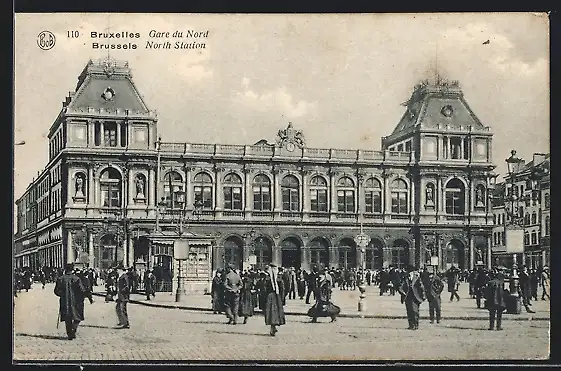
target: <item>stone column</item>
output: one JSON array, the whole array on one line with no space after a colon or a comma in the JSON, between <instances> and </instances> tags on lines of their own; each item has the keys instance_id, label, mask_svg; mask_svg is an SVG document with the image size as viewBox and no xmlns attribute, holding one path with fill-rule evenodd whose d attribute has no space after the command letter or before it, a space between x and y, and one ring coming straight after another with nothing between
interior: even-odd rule
<instances>
[{"instance_id":1,"label":"stone column","mask_svg":"<svg viewBox=\"0 0 561 371\"><path fill-rule=\"evenodd\" d=\"M135 179L132 173L132 169L128 169L128 174L127 179L129 180L127 185L128 193L128 202L127 200L128 205L127 206L133 205L134 203L133 196L134 198L135 192L135 183L134 181Z\"/></svg>"},{"instance_id":2,"label":"stone column","mask_svg":"<svg viewBox=\"0 0 561 371\"><path fill-rule=\"evenodd\" d=\"M66 240L67 246L67 257L66 262L69 263L74 263L75 259L73 247L73 235L71 230L67 230L67 242Z\"/></svg>"},{"instance_id":3,"label":"stone column","mask_svg":"<svg viewBox=\"0 0 561 371\"><path fill-rule=\"evenodd\" d=\"M72 193L72 189L74 185L73 169L69 168L68 168L66 189L67 197L67 204L68 206L73 205Z\"/></svg>"},{"instance_id":4,"label":"stone column","mask_svg":"<svg viewBox=\"0 0 561 371\"><path fill-rule=\"evenodd\" d=\"M87 146L90 147L94 147L95 145L95 123L90 119L87 124L88 134Z\"/></svg>"},{"instance_id":5,"label":"stone column","mask_svg":"<svg viewBox=\"0 0 561 371\"><path fill-rule=\"evenodd\" d=\"M117 143L117 147L121 147L121 124L117 122L116 125L116 133Z\"/></svg>"},{"instance_id":6,"label":"stone column","mask_svg":"<svg viewBox=\"0 0 561 371\"><path fill-rule=\"evenodd\" d=\"M303 170L301 171L302 179L301 193L302 207L302 211L303 213L307 213L309 211L311 207L309 193L308 189L309 185L309 171Z\"/></svg>"},{"instance_id":7,"label":"stone column","mask_svg":"<svg viewBox=\"0 0 561 371\"><path fill-rule=\"evenodd\" d=\"M88 234L88 257L89 261L88 262L90 267L94 267L95 258L94 253L93 233L93 231L89 231Z\"/></svg>"},{"instance_id":8,"label":"stone column","mask_svg":"<svg viewBox=\"0 0 561 371\"><path fill-rule=\"evenodd\" d=\"M329 256L329 265L330 267L334 267L335 269L339 268L339 257L338 250L337 246L331 246L328 248Z\"/></svg>"},{"instance_id":9,"label":"stone column","mask_svg":"<svg viewBox=\"0 0 561 371\"><path fill-rule=\"evenodd\" d=\"M132 233L129 229L128 235L128 239L127 237L128 243L128 257L127 262L128 260L128 266L134 266L135 261L134 260L134 241L132 235Z\"/></svg>"},{"instance_id":10,"label":"stone column","mask_svg":"<svg viewBox=\"0 0 561 371\"><path fill-rule=\"evenodd\" d=\"M87 192L88 206L91 207L93 206L95 201L94 198L94 192L95 194L94 187L95 189L94 182L94 175L93 166L90 164L88 167L88 173Z\"/></svg>"},{"instance_id":11,"label":"stone column","mask_svg":"<svg viewBox=\"0 0 561 371\"><path fill-rule=\"evenodd\" d=\"M280 266L282 262L282 253L280 245L277 243L275 243L272 247L272 263L278 266Z\"/></svg>"},{"instance_id":12,"label":"stone column","mask_svg":"<svg viewBox=\"0 0 561 371\"><path fill-rule=\"evenodd\" d=\"M148 199L148 204L151 208L152 207L156 205L155 192L156 184L155 169L152 167L150 167L148 175L147 184L149 194Z\"/></svg>"},{"instance_id":13,"label":"stone column","mask_svg":"<svg viewBox=\"0 0 561 371\"><path fill-rule=\"evenodd\" d=\"M473 270L474 266L474 258L475 253L474 242L474 236L470 233L469 235L468 233L469 251L469 269L472 270Z\"/></svg>"},{"instance_id":14,"label":"stone column","mask_svg":"<svg viewBox=\"0 0 561 371\"><path fill-rule=\"evenodd\" d=\"M251 178L250 173L251 175L251 170L247 168L243 169L244 174L243 195L244 199L243 200L244 210L248 212L252 210L253 203Z\"/></svg>"},{"instance_id":15,"label":"stone column","mask_svg":"<svg viewBox=\"0 0 561 371\"><path fill-rule=\"evenodd\" d=\"M277 169L273 169L274 181L273 189L274 199L274 211L279 213L282 209L281 185L280 178L281 175L279 170Z\"/></svg>"},{"instance_id":16,"label":"stone column","mask_svg":"<svg viewBox=\"0 0 561 371\"><path fill-rule=\"evenodd\" d=\"M460 154L459 158L462 159L464 159L464 139L462 136L460 139Z\"/></svg>"},{"instance_id":17,"label":"stone column","mask_svg":"<svg viewBox=\"0 0 561 371\"><path fill-rule=\"evenodd\" d=\"M101 146L105 146L106 144L105 142L104 123L102 120L100 123L100 144Z\"/></svg>"},{"instance_id":18,"label":"stone column","mask_svg":"<svg viewBox=\"0 0 561 371\"><path fill-rule=\"evenodd\" d=\"M220 212L223 208L224 199L223 201L222 177L222 172L224 169L217 167L215 169L215 210Z\"/></svg>"},{"instance_id":19,"label":"stone column","mask_svg":"<svg viewBox=\"0 0 561 371\"><path fill-rule=\"evenodd\" d=\"M329 173L330 177L330 200L331 208L330 212L333 213L337 213L337 200L338 202L337 196L337 192L335 178L336 180L337 172L330 169Z\"/></svg>"},{"instance_id":20,"label":"stone column","mask_svg":"<svg viewBox=\"0 0 561 371\"><path fill-rule=\"evenodd\" d=\"M301 269L303 269L309 272L310 270L310 248L306 245L308 244L304 244L301 248L300 253L301 251Z\"/></svg>"},{"instance_id":21,"label":"stone column","mask_svg":"<svg viewBox=\"0 0 561 371\"><path fill-rule=\"evenodd\" d=\"M490 234L486 236L487 248L487 260L486 265L488 270L490 270L492 266L492 247L491 249L492 243L492 235Z\"/></svg>"},{"instance_id":22,"label":"stone column","mask_svg":"<svg viewBox=\"0 0 561 371\"><path fill-rule=\"evenodd\" d=\"M187 207L187 209L192 209L194 205L194 199L192 183L191 178L191 173L193 169L189 167L185 167L185 199Z\"/></svg>"}]
</instances>

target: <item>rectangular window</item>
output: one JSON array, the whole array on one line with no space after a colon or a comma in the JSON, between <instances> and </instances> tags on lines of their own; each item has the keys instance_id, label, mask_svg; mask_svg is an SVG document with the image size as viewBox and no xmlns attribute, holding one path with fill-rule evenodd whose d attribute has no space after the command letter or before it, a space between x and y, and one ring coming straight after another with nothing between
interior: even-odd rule
<instances>
[{"instance_id":1,"label":"rectangular window","mask_svg":"<svg viewBox=\"0 0 561 371\"><path fill-rule=\"evenodd\" d=\"M242 196L240 187L224 187L224 210L242 210Z\"/></svg>"},{"instance_id":2,"label":"rectangular window","mask_svg":"<svg viewBox=\"0 0 561 371\"><path fill-rule=\"evenodd\" d=\"M534 232L532 232L532 238L531 236L532 244L532 245L536 245L537 243L537 234Z\"/></svg>"},{"instance_id":3,"label":"rectangular window","mask_svg":"<svg viewBox=\"0 0 561 371\"><path fill-rule=\"evenodd\" d=\"M203 208L208 209L212 208L212 188L209 186L195 186L194 188L195 200L199 200L203 202L202 203Z\"/></svg>"},{"instance_id":4,"label":"rectangular window","mask_svg":"<svg viewBox=\"0 0 561 371\"><path fill-rule=\"evenodd\" d=\"M405 192L392 192L392 213L397 214L407 214L407 193Z\"/></svg>"},{"instance_id":5,"label":"rectangular window","mask_svg":"<svg viewBox=\"0 0 561 371\"><path fill-rule=\"evenodd\" d=\"M446 213L454 215L464 215L464 206L461 197L461 192L457 191L446 191Z\"/></svg>"},{"instance_id":6,"label":"rectangular window","mask_svg":"<svg viewBox=\"0 0 561 371\"><path fill-rule=\"evenodd\" d=\"M338 211L341 212L350 213L354 213L355 208L354 205L354 191L350 190L339 190L337 191L338 203Z\"/></svg>"},{"instance_id":7,"label":"rectangular window","mask_svg":"<svg viewBox=\"0 0 561 371\"><path fill-rule=\"evenodd\" d=\"M283 210L286 211L298 211L299 207L298 190L296 189L285 188L283 189L282 190L282 196Z\"/></svg>"},{"instance_id":8,"label":"rectangular window","mask_svg":"<svg viewBox=\"0 0 561 371\"><path fill-rule=\"evenodd\" d=\"M321 189L312 189L310 191L311 211L318 212L327 212L327 190Z\"/></svg>"},{"instance_id":9,"label":"rectangular window","mask_svg":"<svg viewBox=\"0 0 561 371\"><path fill-rule=\"evenodd\" d=\"M271 199L270 192L268 187L263 187L255 186L253 187L254 205L254 210L271 210Z\"/></svg>"},{"instance_id":10,"label":"rectangular window","mask_svg":"<svg viewBox=\"0 0 561 371\"><path fill-rule=\"evenodd\" d=\"M111 125L107 123L105 124L104 133L104 142L105 146L116 147L117 145L117 134L116 125Z\"/></svg>"},{"instance_id":11,"label":"rectangular window","mask_svg":"<svg viewBox=\"0 0 561 371\"><path fill-rule=\"evenodd\" d=\"M403 144L398 144L397 147L397 151L401 152L402 150L403 152Z\"/></svg>"},{"instance_id":12,"label":"rectangular window","mask_svg":"<svg viewBox=\"0 0 561 371\"><path fill-rule=\"evenodd\" d=\"M365 194L365 212L368 213L380 213L381 211L381 192L379 191L366 191Z\"/></svg>"},{"instance_id":13,"label":"rectangular window","mask_svg":"<svg viewBox=\"0 0 561 371\"><path fill-rule=\"evenodd\" d=\"M407 141L405 144L405 151L410 152L412 149L411 141Z\"/></svg>"},{"instance_id":14,"label":"rectangular window","mask_svg":"<svg viewBox=\"0 0 561 371\"><path fill-rule=\"evenodd\" d=\"M103 207L120 207L120 190L114 185L101 185L101 197L103 201Z\"/></svg>"}]
</instances>

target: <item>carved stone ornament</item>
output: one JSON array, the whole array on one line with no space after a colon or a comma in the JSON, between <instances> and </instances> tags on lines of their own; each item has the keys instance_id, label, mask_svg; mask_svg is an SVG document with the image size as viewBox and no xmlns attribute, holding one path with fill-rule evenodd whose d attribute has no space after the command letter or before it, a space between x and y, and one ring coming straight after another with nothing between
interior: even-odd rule
<instances>
[{"instance_id":1,"label":"carved stone ornament","mask_svg":"<svg viewBox=\"0 0 561 371\"><path fill-rule=\"evenodd\" d=\"M115 96L115 92L111 87L107 87L103 92L102 94L102 98L106 101L111 101L113 100Z\"/></svg>"},{"instance_id":2,"label":"carved stone ornament","mask_svg":"<svg viewBox=\"0 0 561 371\"><path fill-rule=\"evenodd\" d=\"M276 142L278 147L285 148L289 151L294 151L296 147L302 149L305 145L305 140L302 131L294 129L290 121L286 129L280 129L277 134L277 138Z\"/></svg>"},{"instance_id":3,"label":"carved stone ornament","mask_svg":"<svg viewBox=\"0 0 561 371\"><path fill-rule=\"evenodd\" d=\"M441 110L441 114L446 117L451 117L453 113L453 109L451 105L444 105Z\"/></svg>"}]
</instances>

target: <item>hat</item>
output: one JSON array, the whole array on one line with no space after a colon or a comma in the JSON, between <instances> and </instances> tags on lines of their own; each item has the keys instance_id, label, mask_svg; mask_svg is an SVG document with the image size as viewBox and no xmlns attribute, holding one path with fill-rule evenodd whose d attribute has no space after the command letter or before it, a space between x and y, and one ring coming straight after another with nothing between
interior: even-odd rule
<instances>
[{"instance_id":1,"label":"hat","mask_svg":"<svg viewBox=\"0 0 561 371\"><path fill-rule=\"evenodd\" d=\"M68 272L72 271L74 268L74 264L72 263L69 263L65 264L64 270Z\"/></svg>"},{"instance_id":2,"label":"hat","mask_svg":"<svg viewBox=\"0 0 561 371\"><path fill-rule=\"evenodd\" d=\"M275 264L271 263L268 265L271 267L277 267Z\"/></svg>"}]
</instances>

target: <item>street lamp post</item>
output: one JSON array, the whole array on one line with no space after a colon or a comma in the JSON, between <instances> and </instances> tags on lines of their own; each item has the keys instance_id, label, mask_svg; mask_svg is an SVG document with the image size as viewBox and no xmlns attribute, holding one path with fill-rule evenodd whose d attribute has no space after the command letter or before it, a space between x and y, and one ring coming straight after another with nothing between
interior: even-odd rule
<instances>
[{"instance_id":1,"label":"street lamp post","mask_svg":"<svg viewBox=\"0 0 561 371\"><path fill-rule=\"evenodd\" d=\"M366 293L365 295L366 287L365 281L366 259L366 248L370 242L371 238L367 234L363 233L362 222L360 225L360 233L354 238L355 242L360 249L361 253L361 262L362 272L361 283L358 287L360 292L358 304L358 311L362 312L366 310Z\"/></svg>"},{"instance_id":2,"label":"street lamp post","mask_svg":"<svg viewBox=\"0 0 561 371\"><path fill-rule=\"evenodd\" d=\"M517 271L517 251L524 248L522 237L512 241L515 235L519 236L523 235L523 215L520 215L518 206L520 198L515 184L515 175L519 167L523 160L516 157L516 151L512 149L510 157L505 160L507 164L511 187L509 192L507 192L507 201L510 201L510 207L507 211L509 218L508 224L505 226L507 251L511 251L513 255L513 262L512 273L509 282L509 288L510 294L514 299L514 307L508 312L520 313L520 299L518 293L518 281L519 279Z\"/></svg>"}]
</instances>

